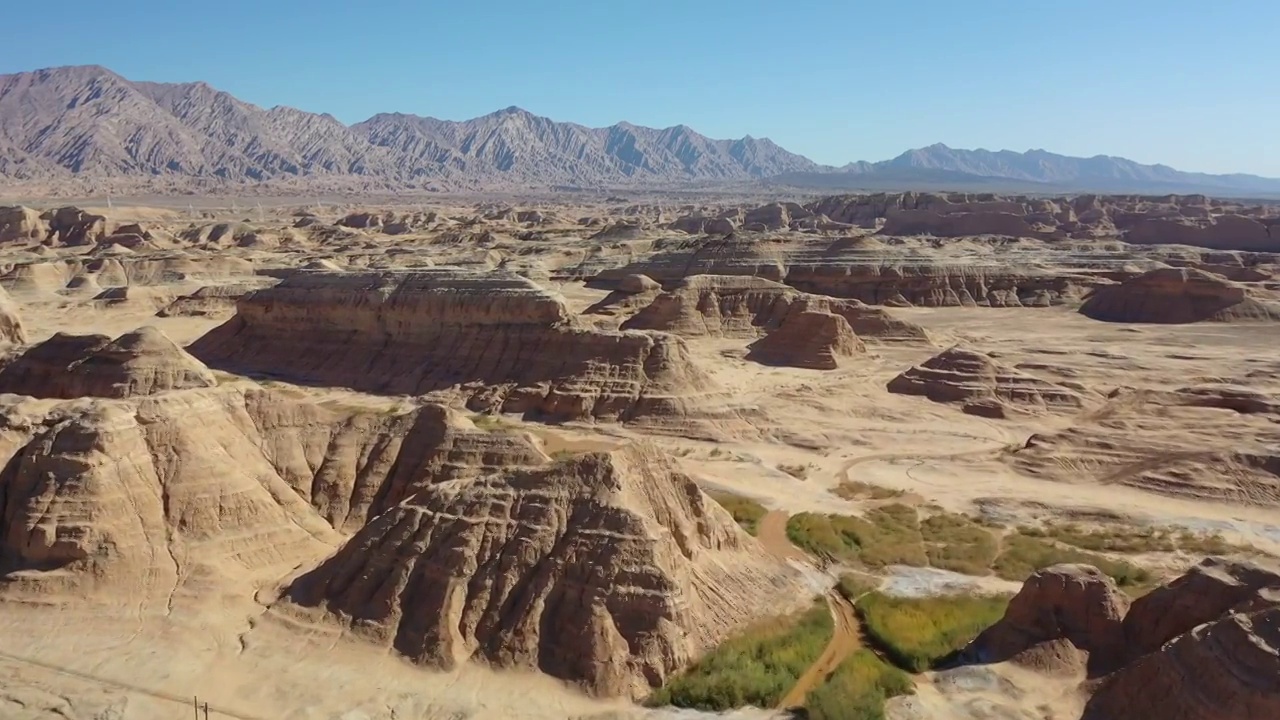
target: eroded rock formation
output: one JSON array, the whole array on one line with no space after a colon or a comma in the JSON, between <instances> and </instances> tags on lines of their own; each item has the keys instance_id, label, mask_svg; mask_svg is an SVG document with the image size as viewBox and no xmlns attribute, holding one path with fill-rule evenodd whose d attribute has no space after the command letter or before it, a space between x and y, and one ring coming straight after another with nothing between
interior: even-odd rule
<instances>
[{"instance_id":1,"label":"eroded rock formation","mask_svg":"<svg viewBox=\"0 0 1280 720\"><path fill-rule=\"evenodd\" d=\"M356 633L392 647L415 662L447 668L474 657L503 667L532 667L604 695L638 696L664 681L726 635L756 615L794 606L802 597L794 570L769 556L662 454L646 446L631 446L618 451L583 455L544 468L504 472L427 487L371 521L331 558L293 583L281 611L336 616Z\"/></svg>"},{"instance_id":2,"label":"eroded rock formation","mask_svg":"<svg viewBox=\"0 0 1280 720\"><path fill-rule=\"evenodd\" d=\"M472 406L560 419L599 418L630 420L644 415L682 415L687 401L714 389L713 382L692 363L683 341L673 335L637 332L605 332L580 326L560 299L522 277L502 272L479 273L451 267L408 272L348 273L309 272L292 275L278 285L241 298L236 316L191 345L191 352L214 367L278 375L303 382L345 386L379 393L418 394L458 387L469 394Z\"/></svg>"},{"instance_id":3,"label":"eroded rock formation","mask_svg":"<svg viewBox=\"0 0 1280 720\"><path fill-rule=\"evenodd\" d=\"M888 392L924 396L935 402L948 403L961 403L965 413L1003 417L1007 406L1023 409L1077 409L1083 405L1082 397L1076 391L1038 378L1013 368L1002 365L986 354L970 349L954 346L893 378L887 385Z\"/></svg>"},{"instance_id":4,"label":"eroded rock formation","mask_svg":"<svg viewBox=\"0 0 1280 720\"><path fill-rule=\"evenodd\" d=\"M751 338L778 327L791 314L805 311L834 314L842 317L856 336L874 341L895 342L927 341L927 335L920 326L896 318L889 312L854 301L808 294L763 278L737 275L695 275L682 280L671 290L655 297L647 306L623 323L622 328L660 330L692 337L702 335Z\"/></svg>"},{"instance_id":5,"label":"eroded rock formation","mask_svg":"<svg viewBox=\"0 0 1280 720\"><path fill-rule=\"evenodd\" d=\"M1189 268L1168 268L1150 271L1119 284L1096 288L1080 307L1080 313L1097 320L1132 323L1186 323L1202 321L1234 322L1243 321L1280 321L1280 304L1256 299L1245 286L1208 272Z\"/></svg>"},{"instance_id":6,"label":"eroded rock formation","mask_svg":"<svg viewBox=\"0 0 1280 720\"><path fill-rule=\"evenodd\" d=\"M845 318L834 313L801 309L797 306L763 337L749 346L748 359L765 364L824 370L836 369L842 360L865 351L865 347Z\"/></svg>"},{"instance_id":7,"label":"eroded rock formation","mask_svg":"<svg viewBox=\"0 0 1280 720\"><path fill-rule=\"evenodd\" d=\"M0 342L23 344L27 342L27 334L16 305L6 292L0 287Z\"/></svg>"},{"instance_id":8,"label":"eroded rock formation","mask_svg":"<svg viewBox=\"0 0 1280 720\"><path fill-rule=\"evenodd\" d=\"M967 659L984 663L1023 658L1035 662L1037 653L1059 659L1072 652L1087 655L1090 676L1100 677L1084 710L1083 720L1227 720L1272 717L1280 710L1280 572L1261 566L1211 559L1130 604L1109 579L1093 567L1076 565L1047 567L1028 579L1001 621L981 634L964 653Z\"/></svg>"},{"instance_id":9,"label":"eroded rock formation","mask_svg":"<svg viewBox=\"0 0 1280 720\"><path fill-rule=\"evenodd\" d=\"M147 326L122 335L114 340L104 335L74 335L59 333L27 350L0 371L0 392L51 398L101 397L118 398L153 394L170 390L215 386L216 382L211 372L154 327Z\"/></svg>"}]
</instances>

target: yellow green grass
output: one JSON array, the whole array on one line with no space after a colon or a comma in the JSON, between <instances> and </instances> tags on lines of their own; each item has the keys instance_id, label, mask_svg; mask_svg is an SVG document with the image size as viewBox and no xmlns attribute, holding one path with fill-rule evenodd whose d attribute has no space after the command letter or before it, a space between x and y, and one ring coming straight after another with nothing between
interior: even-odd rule
<instances>
[{"instance_id":1,"label":"yellow green grass","mask_svg":"<svg viewBox=\"0 0 1280 720\"><path fill-rule=\"evenodd\" d=\"M881 720L884 716L885 701L889 698L914 692L912 680L904 672L886 663L869 650L859 649L844 660L826 682L808 693L805 703L806 717L810 720Z\"/></svg>"},{"instance_id":2,"label":"yellow green grass","mask_svg":"<svg viewBox=\"0 0 1280 720\"><path fill-rule=\"evenodd\" d=\"M741 527L753 536L758 534L759 523L767 512L766 508L758 502L748 497L725 491L712 491L707 494L725 509Z\"/></svg>"},{"instance_id":3,"label":"yellow green grass","mask_svg":"<svg viewBox=\"0 0 1280 720\"><path fill-rule=\"evenodd\" d=\"M856 606L870 640L897 666L911 672L923 672L964 647L982 631L1000 619L1008 605L1008 596L976 596L958 595L915 598L898 598L875 592L860 597Z\"/></svg>"}]
</instances>

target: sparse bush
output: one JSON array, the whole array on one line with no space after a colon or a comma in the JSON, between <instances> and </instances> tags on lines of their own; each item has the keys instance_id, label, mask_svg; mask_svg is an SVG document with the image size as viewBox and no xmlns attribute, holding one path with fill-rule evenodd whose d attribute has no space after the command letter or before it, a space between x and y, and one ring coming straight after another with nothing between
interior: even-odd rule
<instances>
[{"instance_id":1,"label":"sparse bush","mask_svg":"<svg viewBox=\"0 0 1280 720\"><path fill-rule=\"evenodd\" d=\"M812 465L788 464L783 464L778 466L779 470L797 479L802 480L806 480Z\"/></svg>"},{"instance_id":2,"label":"sparse bush","mask_svg":"<svg viewBox=\"0 0 1280 720\"><path fill-rule=\"evenodd\" d=\"M833 632L831 615L825 603L817 601L811 609L793 616L776 618L756 624L741 635L726 641L650 696L645 704L651 707L672 706L717 712L750 705L765 708L773 708L795 684L803 673L821 654Z\"/></svg>"},{"instance_id":3,"label":"sparse bush","mask_svg":"<svg viewBox=\"0 0 1280 720\"><path fill-rule=\"evenodd\" d=\"M826 682L808 693L805 706L809 720L881 720L884 716L885 700L891 697L912 693L914 688L911 678L900 670L885 663L870 650L860 649L845 659Z\"/></svg>"},{"instance_id":4,"label":"sparse bush","mask_svg":"<svg viewBox=\"0 0 1280 720\"><path fill-rule=\"evenodd\" d=\"M897 598L874 592L862 597L856 604L868 635L893 663L908 671L919 672L932 668L936 663L960 650L982 631L1000 619L1008 605L1008 596L971 596L959 595L918 598Z\"/></svg>"},{"instance_id":5,"label":"sparse bush","mask_svg":"<svg viewBox=\"0 0 1280 720\"><path fill-rule=\"evenodd\" d=\"M716 491L708 493L710 497L723 507L743 529L753 536L758 534L759 523L767 512L766 508L755 500L729 492Z\"/></svg>"},{"instance_id":6,"label":"sparse bush","mask_svg":"<svg viewBox=\"0 0 1280 720\"><path fill-rule=\"evenodd\" d=\"M487 414L474 414L469 417L474 425L479 429L489 432L494 432L508 429L510 425L506 420L499 416Z\"/></svg>"},{"instance_id":7,"label":"sparse bush","mask_svg":"<svg viewBox=\"0 0 1280 720\"><path fill-rule=\"evenodd\" d=\"M987 575L998 554L998 543L993 533L963 515L940 513L925 519L920 525L926 553L930 565L938 568L973 575Z\"/></svg>"},{"instance_id":8,"label":"sparse bush","mask_svg":"<svg viewBox=\"0 0 1280 720\"><path fill-rule=\"evenodd\" d=\"M1121 586L1139 586L1150 581L1153 577L1149 571L1126 562L1068 547L1062 547L1046 539L1026 534L1025 528L1004 538L1004 549L993 565L993 569L1002 578L1018 581L1024 580L1038 569L1061 563L1082 563L1092 565L1111 577Z\"/></svg>"}]
</instances>

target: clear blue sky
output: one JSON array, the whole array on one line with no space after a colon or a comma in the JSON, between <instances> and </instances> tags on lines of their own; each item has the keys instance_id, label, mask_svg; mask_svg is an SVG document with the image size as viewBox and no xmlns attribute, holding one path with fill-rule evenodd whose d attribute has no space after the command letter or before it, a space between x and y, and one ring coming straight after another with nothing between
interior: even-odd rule
<instances>
[{"instance_id":1,"label":"clear blue sky","mask_svg":"<svg viewBox=\"0 0 1280 720\"><path fill-rule=\"evenodd\" d=\"M1114 154L1189 170L1255 173L1280 177L1280 0L1141 0L857 2L853 0L502 0L345 2L340 0L196 0L8 0L3 16L11 31L0 45L0 74L60 65L100 64L136 80L205 81L257 105L289 105L355 122L381 110L463 119L515 104L542 115L599 127L623 120L659 128L682 123L713 137L767 136L785 147L825 163L883 159L936 141L963 148L1045 149L1072 155Z\"/></svg>"}]
</instances>

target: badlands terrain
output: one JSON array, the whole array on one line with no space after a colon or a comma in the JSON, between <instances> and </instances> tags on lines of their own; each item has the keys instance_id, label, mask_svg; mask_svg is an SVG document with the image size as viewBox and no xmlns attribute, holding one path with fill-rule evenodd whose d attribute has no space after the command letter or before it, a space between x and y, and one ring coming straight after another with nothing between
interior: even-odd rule
<instances>
[{"instance_id":1,"label":"badlands terrain","mask_svg":"<svg viewBox=\"0 0 1280 720\"><path fill-rule=\"evenodd\" d=\"M148 201L0 207L0 718L173 718L207 702L209 717L266 720L410 718L774 718L1210 720L1280 717L1280 206L1196 197L905 195L837 195L806 203L714 200L674 204L609 200L332 202Z\"/></svg>"}]
</instances>

